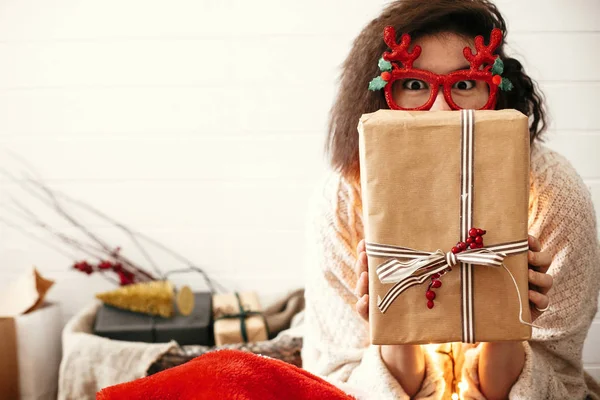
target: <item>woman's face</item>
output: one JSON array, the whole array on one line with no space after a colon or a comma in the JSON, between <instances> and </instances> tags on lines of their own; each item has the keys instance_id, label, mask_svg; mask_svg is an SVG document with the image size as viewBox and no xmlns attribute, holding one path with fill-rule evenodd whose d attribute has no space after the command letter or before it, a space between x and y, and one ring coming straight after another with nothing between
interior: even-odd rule
<instances>
[{"instance_id":1,"label":"woman's face","mask_svg":"<svg viewBox=\"0 0 600 400\"><path fill-rule=\"evenodd\" d=\"M421 46L421 55L413 62L413 68L429 71L439 75L444 75L459 70L469 69L470 65L463 55L463 49L467 46L473 48L473 43L462 37L452 33L442 34L422 37L412 42L411 49L416 45ZM418 79L400 79L394 82L392 89L395 103L404 108L416 108L426 103L430 96L432 89L436 91L436 98L430 110L451 110L444 96L442 87L436 88L431 88L429 83ZM480 109L486 103L489 95L489 88L486 83L482 81L462 80L452 85L452 99L462 108Z\"/></svg>"}]
</instances>

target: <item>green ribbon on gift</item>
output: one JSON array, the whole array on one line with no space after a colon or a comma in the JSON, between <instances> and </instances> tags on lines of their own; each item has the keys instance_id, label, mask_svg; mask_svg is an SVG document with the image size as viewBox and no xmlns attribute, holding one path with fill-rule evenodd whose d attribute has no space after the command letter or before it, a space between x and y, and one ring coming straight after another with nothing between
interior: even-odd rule
<instances>
[{"instance_id":1,"label":"green ribbon on gift","mask_svg":"<svg viewBox=\"0 0 600 400\"><path fill-rule=\"evenodd\" d=\"M261 316L263 320L267 336L268 339L269 335L269 330L267 322L265 317L263 313L258 311L249 311L245 310L242 304L241 299L238 292L234 292L235 297L236 297L239 309L239 313L223 314L216 318L215 317L215 322L219 320L226 319L231 319L240 318L240 330L244 343L248 343L248 337L246 323L246 318L256 315Z\"/></svg>"}]
</instances>

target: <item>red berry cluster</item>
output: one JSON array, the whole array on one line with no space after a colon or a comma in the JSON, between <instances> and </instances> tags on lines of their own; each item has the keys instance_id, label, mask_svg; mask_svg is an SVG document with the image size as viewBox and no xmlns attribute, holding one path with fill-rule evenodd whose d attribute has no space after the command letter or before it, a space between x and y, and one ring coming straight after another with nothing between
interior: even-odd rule
<instances>
[{"instance_id":1,"label":"red berry cluster","mask_svg":"<svg viewBox=\"0 0 600 400\"><path fill-rule=\"evenodd\" d=\"M428 301L426 306L431 310L434 306L434 300L436 296L436 294L432 289L436 288L440 288L442 286L442 282L439 279L441 276L440 272L435 274L431 276L431 281L426 292L426 297ZM446 272L452 270L449 268L446 270L442 271L442 275Z\"/></svg>"},{"instance_id":2,"label":"red berry cluster","mask_svg":"<svg viewBox=\"0 0 600 400\"><path fill-rule=\"evenodd\" d=\"M74 264L74 268L80 271L88 274L88 275L93 273L94 271L93 266L86 262L87 261L83 261Z\"/></svg>"},{"instance_id":3,"label":"red berry cluster","mask_svg":"<svg viewBox=\"0 0 600 400\"><path fill-rule=\"evenodd\" d=\"M86 261L76 262L73 267L76 269L89 275L97 271L105 271L110 270L117 274L119 278L120 285L122 286L131 284L135 282L135 274L123 268L122 264L117 262L114 263L110 261L105 260L100 262L96 266L92 265Z\"/></svg>"},{"instance_id":4,"label":"red berry cluster","mask_svg":"<svg viewBox=\"0 0 600 400\"><path fill-rule=\"evenodd\" d=\"M483 238L482 236L486 234L486 231L481 229L475 228L471 228L469 231L469 236L466 240L466 242L458 242L455 247L451 249L452 253L456 254L462 252L468 248L472 249L481 248L484 246L483 242Z\"/></svg>"},{"instance_id":5,"label":"red berry cluster","mask_svg":"<svg viewBox=\"0 0 600 400\"><path fill-rule=\"evenodd\" d=\"M466 243L470 245L468 246L472 249L485 247L484 246L483 242L483 238L482 236L486 234L486 230L475 228L471 228L469 231L469 236L466 240Z\"/></svg>"},{"instance_id":6,"label":"red berry cluster","mask_svg":"<svg viewBox=\"0 0 600 400\"><path fill-rule=\"evenodd\" d=\"M451 249L452 253L457 254L470 248L471 249L482 248L484 245L482 236L486 234L486 231L478 228L472 228L468 231L469 235L465 242L459 242ZM441 275L437 273L431 276L431 281L426 292L427 306L431 310L434 306L434 300L437 294L432 289L441 287L442 283L439 279ZM451 271L451 267L449 267L440 273L443 274Z\"/></svg>"}]
</instances>

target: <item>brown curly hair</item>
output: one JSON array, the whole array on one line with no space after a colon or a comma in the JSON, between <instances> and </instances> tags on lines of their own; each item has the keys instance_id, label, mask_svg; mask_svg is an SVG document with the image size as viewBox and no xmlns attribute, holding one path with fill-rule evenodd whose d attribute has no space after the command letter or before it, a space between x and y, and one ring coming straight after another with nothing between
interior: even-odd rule
<instances>
[{"instance_id":1,"label":"brown curly hair","mask_svg":"<svg viewBox=\"0 0 600 400\"><path fill-rule=\"evenodd\" d=\"M350 52L343 64L338 94L330 113L329 127L325 149L333 168L349 179L359 179L358 140L357 125L361 115L388 107L382 91L367 91L369 81L379 74L378 61L382 54L387 48L383 40L383 31L386 26L394 26L399 37L404 33L409 33L414 40L423 36L444 33L453 33L470 39L482 34L487 44L492 28L500 28L506 37L506 23L495 5L487 0L399 0L388 5L379 16L368 24L357 37ZM530 117L530 141L539 140L547 124L543 98L538 86L525 72L522 65L518 60L506 56L502 44L497 50L504 63L504 77L510 79L514 86L512 91L499 91L496 109L512 108L520 111Z\"/></svg>"}]
</instances>

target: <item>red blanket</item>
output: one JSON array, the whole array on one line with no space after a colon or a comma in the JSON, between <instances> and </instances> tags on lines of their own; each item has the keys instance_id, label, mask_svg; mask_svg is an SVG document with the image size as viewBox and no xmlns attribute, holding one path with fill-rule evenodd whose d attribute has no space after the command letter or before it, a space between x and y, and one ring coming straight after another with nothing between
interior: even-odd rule
<instances>
[{"instance_id":1,"label":"red blanket","mask_svg":"<svg viewBox=\"0 0 600 400\"><path fill-rule=\"evenodd\" d=\"M106 388L97 393L96 400L200 400L204 399L269 400L306 400L310 399L333 400L348 400L355 399L324 380L290 364L282 361L260 356L251 353L234 350L221 350L202 355L184 364L138 380Z\"/></svg>"}]
</instances>

